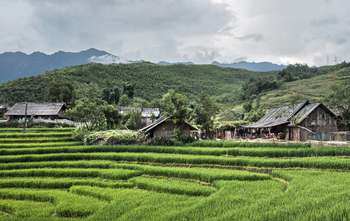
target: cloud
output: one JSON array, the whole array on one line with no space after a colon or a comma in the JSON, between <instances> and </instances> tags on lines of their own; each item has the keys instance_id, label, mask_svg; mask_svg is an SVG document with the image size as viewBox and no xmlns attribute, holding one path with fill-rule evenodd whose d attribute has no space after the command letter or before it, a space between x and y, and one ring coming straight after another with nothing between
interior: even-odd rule
<instances>
[{"instance_id":1,"label":"cloud","mask_svg":"<svg viewBox=\"0 0 350 221\"><path fill-rule=\"evenodd\" d=\"M326 56L332 57L337 56L341 60L350 60L350 42L347 38L350 34L350 15L347 11L350 7L350 0L284 0L266 0L262 1L252 0L102 0L62 0L58 1L48 0L1 0L0 5L0 47L2 51L15 51L20 50L25 52L40 51L48 53L60 50L77 51L93 47L108 51L118 56L131 60L141 59L153 61L167 60L172 61L192 60L199 63L210 62L214 60L229 62L243 57L249 60L260 61L268 60L279 63L289 63L300 62L318 65L326 64Z\"/></svg>"},{"instance_id":2,"label":"cloud","mask_svg":"<svg viewBox=\"0 0 350 221\"><path fill-rule=\"evenodd\" d=\"M249 35L240 36L235 38L243 41L252 41L250 40L257 42L259 42L263 40L264 38L262 34L247 34Z\"/></svg>"},{"instance_id":3,"label":"cloud","mask_svg":"<svg viewBox=\"0 0 350 221\"><path fill-rule=\"evenodd\" d=\"M217 35L223 35L224 31L228 30L234 21L234 17L225 3L215 3L210 0L91 0L62 0L58 1L46 0L30 0L24 1L33 13L28 19L31 24L24 28L23 32L33 32L37 36L41 36L39 41L34 44L27 46L25 50L42 50L46 51L65 50L79 50L93 47L100 48L131 59L146 59L150 60L165 59L177 59L181 53L181 48L193 46L200 46L196 43L211 41ZM20 0L17 5L11 5L13 13L20 4Z\"/></svg>"}]
</instances>

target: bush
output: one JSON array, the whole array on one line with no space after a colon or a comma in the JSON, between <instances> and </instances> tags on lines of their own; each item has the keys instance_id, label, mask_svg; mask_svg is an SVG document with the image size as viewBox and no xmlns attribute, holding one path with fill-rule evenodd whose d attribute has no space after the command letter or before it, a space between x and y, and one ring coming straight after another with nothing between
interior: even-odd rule
<instances>
[{"instance_id":1,"label":"bush","mask_svg":"<svg viewBox=\"0 0 350 221\"><path fill-rule=\"evenodd\" d=\"M84 141L87 144L99 144L108 145L127 144L141 144L143 143L145 139L144 135L135 131L127 130L112 130L108 131L94 132L85 136Z\"/></svg>"}]
</instances>

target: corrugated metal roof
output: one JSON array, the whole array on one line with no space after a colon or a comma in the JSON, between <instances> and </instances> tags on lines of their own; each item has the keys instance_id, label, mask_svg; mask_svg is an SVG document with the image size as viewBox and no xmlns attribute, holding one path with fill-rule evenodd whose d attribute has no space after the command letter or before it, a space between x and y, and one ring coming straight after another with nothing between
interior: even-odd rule
<instances>
[{"instance_id":1,"label":"corrugated metal roof","mask_svg":"<svg viewBox=\"0 0 350 221\"><path fill-rule=\"evenodd\" d=\"M27 108L27 115L30 116L55 116L59 114L59 113L65 105L64 103L17 103L7 111L5 115L8 116L25 116L25 112L26 104L28 105Z\"/></svg>"},{"instance_id":2,"label":"corrugated metal roof","mask_svg":"<svg viewBox=\"0 0 350 221\"><path fill-rule=\"evenodd\" d=\"M284 106L272 109L265 114L259 121L250 125L246 126L248 128L266 128L273 127L285 124L288 124L291 118L295 115L301 110L302 110L304 106L310 104L308 103L310 102L306 101L295 105L288 106Z\"/></svg>"},{"instance_id":3,"label":"corrugated metal roof","mask_svg":"<svg viewBox=\"0 0 350 221\"><path fill-rule=\"evenodd\" d=\"M302 122L308 115L318 107L322 104L319 103L312 103L314 104L309 104L305 106L294 116L290 120L292 124L298 124Z\"/></svg>"},{"instance_id":4,"label":"corrugated metal roof","mask_svg":"<svg viewBox=\"0 0 350 221\"><path fill-rule=\"evenodd\" d=\"M324 105L320 103L312 103L314 104L309 104L305 106L290 120L292 124L297 125L295 124L299 124L307 118L313 111L319 107L321 107L326 111L328 112L335 117L337 116L335 113Z\"/></svg>"}]
</instances>

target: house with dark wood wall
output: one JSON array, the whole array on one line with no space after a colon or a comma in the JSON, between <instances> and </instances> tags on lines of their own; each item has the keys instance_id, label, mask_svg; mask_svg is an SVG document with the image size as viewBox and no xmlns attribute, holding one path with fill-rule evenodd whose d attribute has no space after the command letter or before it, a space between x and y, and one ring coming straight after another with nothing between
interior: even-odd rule
<instances>
[{"instance_id":1,"label":"house with dark wood wall","mask_svg":"<svg viewBox=\"0 0 350 221\"><path fill-rule=\"evenodd\" d=\"M255 137L263 137L269 138L276 137L280 139L303 141L311 139L320 140L330 140L333 133L338 131L337 124L337 115L327 107L320 103L311 103L308 101L294 105L278 107L270 110L257 122L244 127L245 131Z\"/></svg>"},{"instance_id":2,"label":"house with dark wood wall","mask_svg":"<svg viewBox=\"0 0 350 221\"><path fill-rule=\"evenodd\" d=\"M197 131L198 129L190 124L186 122L184 122L180 124L175 124L171 117L161 117L153 123L141 129L140 132L141 132L147 135L147 137L151 139L156 138L164 138L168 139L174 137L176 129L180 129L182 136L186 137L190 137L194 131Z\"/></svg>"}]
</instances>

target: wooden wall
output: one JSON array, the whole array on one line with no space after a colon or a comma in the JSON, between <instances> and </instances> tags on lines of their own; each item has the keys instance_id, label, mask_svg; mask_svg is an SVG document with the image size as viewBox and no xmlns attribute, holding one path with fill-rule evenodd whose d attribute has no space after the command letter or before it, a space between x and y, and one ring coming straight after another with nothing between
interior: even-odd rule
<instances>
[{"instance_id":1,"label":"wooden wall","mask_svg":"<svg viewBox=\"0 0 350 221\"><path fill-rule=\"evenodd\" d=\"M307 118L300 123L299 126L307 128L316 133L312 134L308 131L302 128L294 127L289 129L289 140L303 141L311 139L322 140L331 140L331 132L338 132L337 123L337 118L320 106L314 110L311 114L309 114Z\"/></svg>"},{"instance_id":2,"label":"wooden wall","mask_svg":"<svg viewBox=\"0 0 350 221\"><path fill-rule=\"evenodd\" d=\"M153 137L156 138L170 138L174 136L175 134L175 124L171 121L167 121L163 123L153 130ZM183 136L190 136L191 134L191 128L186 124L185 124L181 126L181 128Z\"/></svg>"}]
</instances>

